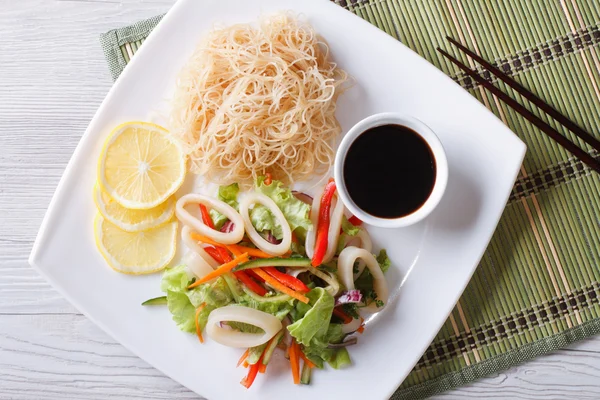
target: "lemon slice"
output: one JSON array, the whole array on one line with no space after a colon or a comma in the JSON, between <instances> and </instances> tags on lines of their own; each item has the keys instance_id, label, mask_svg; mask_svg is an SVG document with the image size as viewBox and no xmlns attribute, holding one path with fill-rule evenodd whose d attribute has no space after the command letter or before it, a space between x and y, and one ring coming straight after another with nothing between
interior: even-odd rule
<instances>
[{"instance_id":1,"label":"lemon slice","mask_svg":"<svg viewBox=\"0 0 600 400\"><path fill-rule=\"evenodd\" d=\"M154 124L134 121L125 123L115 128L107 140L100 156L98 167L98 181L106 193L124 207L132 209L149 209L157 206L164 202L180 187L184 180L186 171L185 158L181 146L175 141L170 138L166 129Z\"/></svg>"},{"instance_id":2,"label":"lemon slice","mask_svg":"<svg viewBox=\"0 0 600 400\"><path fill-rule=\"evenodd\" d=\"M169 197L165 202L156 207L145 210L138 210L125 208L111 198L96 185L94 188L94 200L99 211L104 218L124 231L132 232L136 232L145 230L159 226L171 220L175 211L175 200L173 196Z\"/></svg>"},{"instance_id":3,"label":"lemon slice","mask_svg":"<svg viewBox=\"0 0 600 400\"><path fill-rule=\"evenodd\" d=\"M102 217L101 214L97 214L94 225L96 244L100 252L112 268L119 272L136 275L156 272L165 268L173 258L176 250L177 222L173 221L145 231L137 232L127 232L122 230Z\"/></svg>"}]
</instances>

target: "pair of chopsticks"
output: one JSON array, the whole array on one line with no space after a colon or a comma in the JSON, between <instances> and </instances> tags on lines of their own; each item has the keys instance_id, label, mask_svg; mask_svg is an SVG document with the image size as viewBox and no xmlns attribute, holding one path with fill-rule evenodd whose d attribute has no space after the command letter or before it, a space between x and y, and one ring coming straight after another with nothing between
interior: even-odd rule
<instances>
[{"instance_id":1,"label":"pair of chopsticks","mask_svg":"<svg viewBox=\"0 0 600 400\"><path fill-rule=\"evenodd\" d=\"M600 174L600 162L534 114L518 102L503 92L489 81L483 78L479 74L439 47L436 49L468 75L541 130L593 170ZM496 67L469 49L450 37L445 38L484 67L491 73L497 77L555 120L561 124L599 152L600 152L600 141L580 127L570 119L561 113Z\"/></svg>"}]
</instances>

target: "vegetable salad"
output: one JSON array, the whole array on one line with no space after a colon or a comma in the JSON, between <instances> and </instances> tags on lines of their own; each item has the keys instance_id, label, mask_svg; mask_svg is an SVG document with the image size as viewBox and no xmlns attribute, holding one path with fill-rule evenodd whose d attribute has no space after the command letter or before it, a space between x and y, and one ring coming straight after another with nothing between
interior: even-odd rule
<instances>
[{"instance_id":1,"label":"vegetable salad","mask_svg":"<svg viewBox=\"0 0 600 400\"><path fill-rule=\"evenodd\" d=\"M267 174L258 178L252 191L241 193L237 184L220 187L216 197L194 194L185 195L178 200L175 213L183 225L182 238L188 249L183 263L164 272L160 286L165 296L148 300L144 305L166 304L174 321L182 331L196 334L202 343L206 337L223 345L245 350L237 364L249 369L241 382L248 389L260 373L265 372L274 354L281 352L289 360L292 379L295 384L309 384L313 369L322 369L327 365L338 370L352 363L348 347L356 343L364 328L363 314L380 312L388 302L388 289L384 274L390 267L390 261L384 249L374 256L370 237L357 218L349 215L337 195L335 182L331 180L313 197L303 193L294 192Z\"/></svg>"}]
</instances>

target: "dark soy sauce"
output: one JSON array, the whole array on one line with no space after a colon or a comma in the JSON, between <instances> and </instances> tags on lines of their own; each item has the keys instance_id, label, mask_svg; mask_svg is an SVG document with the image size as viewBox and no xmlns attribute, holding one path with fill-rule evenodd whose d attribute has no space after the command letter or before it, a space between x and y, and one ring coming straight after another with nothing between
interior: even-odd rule
<instances>
[{"instance_id":1,"label":"dark soy sauce","mask_svg":"<svg viewBox=\"0 0 600 400\"><path fill-rule=\"evenodd\" d=\"M344 181L349 195L356 205L364 211L376 217L393 219L408 215L419 209L429 197L435 184L436 174L435 160L432 151L421 136L408 127L390 124L372 128L364 132L351 144L343 166Z\"/></svg>"}]
</instances>

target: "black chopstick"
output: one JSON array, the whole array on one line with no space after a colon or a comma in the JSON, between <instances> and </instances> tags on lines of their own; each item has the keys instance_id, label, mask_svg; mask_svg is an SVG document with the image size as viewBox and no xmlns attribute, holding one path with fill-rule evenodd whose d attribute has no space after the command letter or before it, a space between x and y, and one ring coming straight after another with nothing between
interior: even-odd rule
<instances>
[{"instance_id":1,"label":"black chopstick","mask_svg":"<svg viewBox=\"0 0 600 400\"><path fill-rule=\"evenodd\" d=\"M577 124L550 105L509 76L493 65L451 37L447 36L446 39L456 46L465 53L475 60L489 71L523 96L558 122L571 131L600 153L600 141L577 125Z\"/></svg>"},{"instance_id":2,"label":"black chopstick","mask_svg":"<svg viewBox=\"0 0 600 400\"><path fill-rule=\"evenodd\" d=\"M437 50L472 78L508 105L566 149L595 171L600 174L600 162L579 147L574 143L562 135L548 124L515 100L510 97L488 81L482 77L476 72L452 56L445 51L438 47Z\"/></svg>"}]
</instances>

